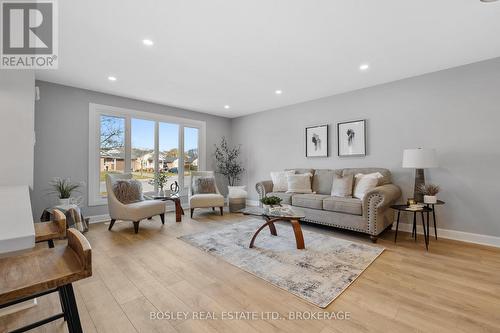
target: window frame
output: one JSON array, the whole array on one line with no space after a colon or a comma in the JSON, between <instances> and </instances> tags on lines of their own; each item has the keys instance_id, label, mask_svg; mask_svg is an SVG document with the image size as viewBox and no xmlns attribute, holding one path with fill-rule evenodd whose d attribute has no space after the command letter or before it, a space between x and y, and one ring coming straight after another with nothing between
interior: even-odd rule
<instances>
[{"instance_id":1,"label":"window frame","mask_svg":"<svg viewBox=\"0 0 500 333\"><path fill-rule=\"evenodd\" d=\"M179 127L179 138L178 143L179 155L178 177L179 187L181 191L185 191L184 180L184 127L198 128L198 161L200 170L205 170L206 164L206 122L192 119L173 116L118 107L93 103L89 103L89 124L88 179L88 206L98 206L107 205L107 198L100 195L100 122L101 116L105 116L120 117L125 119L125 148L124 173L130 172L131 152L131 118L155 121L155 131L154 136L155 148L155 169L159 166L159 122L177 124Z\"/></svg>"}]
</instances>

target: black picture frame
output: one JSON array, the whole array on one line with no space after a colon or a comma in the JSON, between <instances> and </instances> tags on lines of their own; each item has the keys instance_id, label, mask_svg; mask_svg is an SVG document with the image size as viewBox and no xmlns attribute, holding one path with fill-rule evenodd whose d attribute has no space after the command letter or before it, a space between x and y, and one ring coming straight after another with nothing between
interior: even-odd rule
<instances>
[{"instance_id":1,"label":"black picture frame","mask_svg":"<svg viewBox=\"0 0 500 333\"><path fill-rule=\"evenodd\" d=\"M366 156L367 137L366 132L367 134L366 127L366 119L359 119L357 120L341 122L337 123L337 151L338 157L362 157ZM341 151L341 145L343 148L343 138L341 138L340 134L342 130L341 127L350 124L355 124L357 123L362 124L363 129L362 130L363 135L362 146L362 153L346 153Z\"/></svg>"},{"instance_id":2,"label":"black picture frame","mask_svg":"<svg viewBox=\"0 0 500 333\"><path fill-rule=\"evenodd\" d=\"M320 124L322 125L317 125L309 126L305 127L305 157L307 158L320 157L328 157L329 155L329 125L327 124ZM315 129L317 129L323 131L324 131L325 137L327 138L323 138L322 141L326 142L326 145L320 150L324 153L317 154L313 154L308 148L308 139L309 131Z\"/></svg>"}]
</instances>

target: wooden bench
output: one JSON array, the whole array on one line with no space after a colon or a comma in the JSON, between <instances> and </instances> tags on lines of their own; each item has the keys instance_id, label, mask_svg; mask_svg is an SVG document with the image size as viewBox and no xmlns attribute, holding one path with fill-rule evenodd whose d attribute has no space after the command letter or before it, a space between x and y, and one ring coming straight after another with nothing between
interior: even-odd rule
<instances>
[{"instance_id":1,"label":"wooden bench","mask_svg":"<svg viewBox=\"0 0 500 333\"><path fill-rule=\"evenodd\" d=\"M11 332L23 332L61 318L66 321L70 333L80 333L82 330L72 284L73 282L92 276L91 248L87 239L76 229L71 228L67 230L68 245L51 248L37 249L10 257L0 258L0 275L2 279L0 286L0 309L57 291L60 297L62 312Z\"/></svg>"},{"instance_id":2,"label":"wooden bench","mask_svg":"<svg viewBox=\"0 0 500 333\"><path fill-rule=\"evenodd\" d=\"M54 239L60 239L65 237L66 233L66 218L64 214L59 210L55 209L53 212L54 217L52 221L44 222L40 222L34 223L35 233L35 243L43 242L47 241L49 248L54 248Z\"/></svg>"}]
</instances>

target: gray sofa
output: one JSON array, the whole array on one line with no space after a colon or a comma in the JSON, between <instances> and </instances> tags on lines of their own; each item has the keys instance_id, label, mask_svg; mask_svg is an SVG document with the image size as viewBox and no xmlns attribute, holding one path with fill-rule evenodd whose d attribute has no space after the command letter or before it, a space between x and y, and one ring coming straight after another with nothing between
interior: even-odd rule
<instances>
[{"instance_id":1,"label":"gray sofa","mask_svg":"<svg viewBox=\"0 0 500 333\"><path fill-rule=\"evenodd\" d=\"M389 170L380 168L347 168L345 169L288 169L300 174L309 172L313 175L312 182L312 190L315 194L291 194L284 192L273 192L273 184L271 180L262 181L255 184L260 199L266 196L276 196L282 199L282 203L298 207L306 214L304 221L337 227L352 230L369 234L372 241L376 242L379 234L393 224L393 210L388 208L401 197L401 191L399 187L391 183L391 174ZM383 176L379 186L367 193L362 200L355 198L331 197L331 191L334 174L344 175L361 173L365 174L379 171Z\"/></svg>"}]
</instances>

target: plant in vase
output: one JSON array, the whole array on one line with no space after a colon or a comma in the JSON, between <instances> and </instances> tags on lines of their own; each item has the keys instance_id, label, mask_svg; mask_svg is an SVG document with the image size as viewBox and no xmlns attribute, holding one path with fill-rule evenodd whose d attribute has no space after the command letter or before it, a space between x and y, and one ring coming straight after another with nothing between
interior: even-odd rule
<instances>
[{"instance_id":1,"label":"plant in vase","mask_svg":"<svg viewBox=\"0 0 500 333\"><path fill-rule=\"evenodd\" d=\"M280 206L282 201L282 199L278 197L274 196L269 196L268 198L267 196L260 199L260 202L263 204L264 208L271 208L275 206Z\"/></svg>"},{"instance_id":2,"label":"plant in vase","mask_svg":"<svg viewBox=\"0 0 500 333\"><path fill-rule=\"evenodd\" d=\"M59 205L63 205L66 206L70 204L70 198L73 192L77 192L77 190L84 184L80 183L74 183L68 178L65 179L61 178L55 178L49 183L51 188L51 193L56 194L59 200Z\"/></svg>"},{"instance_id":3,"label":"plant in vase","mask_svg":"<svg viewBox=\"0 0 500 333\"><path fill-rule=\"evenodd\" d=\"M228 186L234 186L240 179L241 174L245 171L239 159L241 146L237 146L231 147L229 146L225 137L222 137L220 145L215 145L215 153L214 153L216 161L216 172L226 177L228 182Z\"/></svg>"},{"instance_id":4,"label":"plant in vase","mask_svg":"<svg viewBox=\"0 0 500 333\"><path fill-rule=\"evenodd\" d=\"M149 184L157 187L159 196L165 196L166 194L164 189L170 177L166 171L161 171L157 173L156 173L153 179L149 180L148 183Z\"/></svg>"},{"instance_id":5,"label":"plant in vase","mask_svg":"<svg viewBox=\"0 0 500 333\"><path fill-rule=\"evenodd\" d=\"M437 202L437 198L436 196L438 192L439 194L440 188L438 185L434 184L423 184L418 187L418 192L424 195L424 203L429 204L436 204Z\"/></svg>"}]
</instances>

